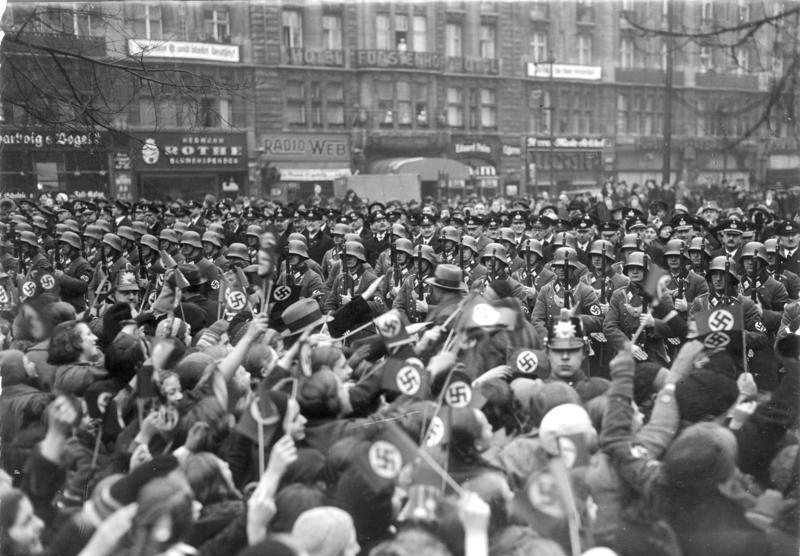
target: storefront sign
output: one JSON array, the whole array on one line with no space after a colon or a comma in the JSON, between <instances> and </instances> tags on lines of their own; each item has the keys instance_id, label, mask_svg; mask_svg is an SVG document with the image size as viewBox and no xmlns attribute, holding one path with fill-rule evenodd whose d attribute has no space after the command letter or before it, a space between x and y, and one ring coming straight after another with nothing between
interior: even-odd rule
<instances>
[{"instance_id":1,"label":"storefront sign","mask_svg":"<svg viewBox=\"0 0 800 556\"><path fill-rule=\"evenodd\" d=\"M532 150L539 149L576 149L580 150L587 149L601 149L607 146L606 138L590 138L556 137L552 138L532 137L527 137L527 148Z\"/></svg>"},{"instance_id":2,"label":"storefront sign","mask_svg":"<svg viewBox=\"0 0 800 556\"><path fill-rule=\"evenodd\" d=\"M533 150L529 155L535 165L537 171L542 172L553 170L561 170L573 172L578 172L585 171L596 172L602 170L602 152L589 150L579 151L549 151Z\"/></svg>"},{"instance_id":3,"label":"storefront sign","mask_svg":"<svg viewBox=\"0 0 800 556\"><path fill-rule=\"evenodd\" d=\"M240 62L240 46L215 43L147 40L143 39L128 39L128 46L129 54L146 58L163 58L189 60L198 60L235 63Z\"/></svg>"},{"instance_id":4,"label":"storefront sign","mask_svg":"<svg viewBox=\"0 0 800 556\"><path fill-rule=\"evenodd\" d=\"M66 132L43 132L21 131L9 131L5 130L0 132L0 146L5 147L26 147L35 149L57 147L80 149L88 147L100 146L102 143L102 136L99 132L85 133L85 134Z\"/></svg>"},{"instance_id":5,"label":"storefront sign","mask_svg":"<svg viewBox=\"0 0 800 556\"><path fill-rule=\"evenodd\" d=\"M602 67L596 66L552 64L552 68L550 63L537 63L529 62L527 68L528 77L532 77L544 79L585 80L596 81L602 79Z\"/></svg>"},{"instance_id":6,"label":"storefront sign","mask_svg":"<svg viewBox=\"0 0 800 556\"><path fill-rule=\"evenodd\" d=\"M501 149L501 143L496 137L488 136L454 136L449 144L448 153L449 157L463 161L472 160L478 160L482 165L487 161L492 162L493 168L498 163Z\"/></svg>"},{"instance_id":7,"label":"storefront sign","mask_svg":"<svg viewBox=\"0 0 800 556\"><path fill-rule=\"evenodd\" d=\"M135 156L136 167L140 170L171 168L193 169L198 168L247 169L246 135L242 133L222 134L188 134L166 132L140 136L142 143Z\"/></svg>"},{"instance_id":8,"label":"storefront sign","mask_svg":"<svg viewBox=\"0 0 800 556\"><path fill-rule=\"evenodd\" d=\"M340 67L345 65L345 52L342 50L318 50L299 48L286 48L283 53L283 62L285 65L298 66L317 66Z\"/></svg>"},{"instance_id":9,"label":"storefront sign","mask_svg":"<svg viewBox=\"0 0 800 556\"><path fill-rule=\"evenodd\" d=\"M522 148L518 146L504 144L502 147L502 154L505 156L520 156L522 153Z\"/></svg>"},{"instance_id":10,"label":"storefront sign","mask_svg":"<svg viewBox=\"0 0 800 556\"><path fill-rule=\"evenodd\" d=\"M316 169L291 168L287 169L281 169L281 181L285 182L298 181L332 181L339 178L350 176L351 172L349 168L331 169Z\"/></svg>"},{"instance_id":11,"label":"storefront sign","mask_svg":"<svg viewBox=\"0 0 800 556\"><path fill-rule=\"evenodd\" d=\"M457 57L448 57L447 62L446 71L456 73L480 74L485 75L495 75L499 73L500 64L498 59L471 58Z\"/></svg>"},{"instance_id":12,"label":"storefront sign","mask_svg":"<svg viewBox=\"0 0 800 556\"><path fill-rule=\"evenodd\" d=\"M424 70L432 70L441 71L445 66L445 60L443 56L434 53L405 51L363 50L358 50L353 53L353 66L361 68L377 67L384 68L410 68Z\"/></svg>"},{"instance_id":13,"label":"storefront sign","mask_svg":"<svg viewBox=\"0 0 800 556\"><path fill-rule=\"evenodd\" d=\"M265 156L272 160L278 161L295 160L302 161L350 161L349 141L347 136L330 134L274 134L264 136L263 141Z\"/></svg>"},{"instance_id":14,"label":"storefront sign","mask_svg":"<svg viewBox=\"0 0 800 556\"><path fill-rule=\"evenodd\" d=\"M697 151L712 151L725 149L727 145L725 139L720 137L675 137L672 142L672 147L678 149L693 149ZM664 143L661 137L654 136L652 137L642 137L637 139L634 145L637 150L660 150L664 148ZM744 147L752 147L756 145L753 141L745 141L739 144L740 151Z\"/></svg>"}]
</instances>

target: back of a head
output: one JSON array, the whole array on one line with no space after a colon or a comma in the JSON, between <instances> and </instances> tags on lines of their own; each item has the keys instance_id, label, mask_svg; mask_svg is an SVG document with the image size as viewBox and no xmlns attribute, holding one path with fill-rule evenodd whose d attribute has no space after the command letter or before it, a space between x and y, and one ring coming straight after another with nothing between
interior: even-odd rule
<instances>
[{"instance_id":1,"label":"back of a head","mask_svg":"<svg viewBox=\"0 0 800 556\"><path fill-rule=\"evenodd\" d=\"M320 370L303 380L299 388L297 400L304 416L310 419L317 419L337 416L340 410L339 391L339 380L331 370Z\"/></svg>"},{"instance_id":2,"label":"back of a head","mask_svg":"<svg viewBox=\"0 0 800 556\"><path fill-rule=\"evenodd\" d=\"M51 335L54 327L60 323L76 319L76 313L74 308L71 304L61 301L57 301L46 305L43 309L41 317L47 337Z\"/></svg>"},{"instance_id":3,"label":"back of a head","mask_svg":"<svg viewBox=\"0 0 800 556\"><path fill-rule=\"evenodd\" d=\"M546 382L535 394L533 400L533 409L538 422L545 415L553 408L563 404L571 403L581 405L581 400L579 394L567 383L560 381Z\"/></svg>"},{"instance_id":4,"label":"back of a head","mask_svg":"<svg viewBox=\"0 0 800 556\"><path fill-rule=\"evenodd\" d=\"M110 375L118 378L124 382L128 382L135 376L138 369L144 362L145 358L145 354L140 342L136 337L125 333L120 333L108 347L105 352L105 365Z\"/></svg>"},{"instance_id":5,"label":"back of a head","mask_svg":"<svg viewBox=\"0 0 800 556\"><path fill-rule=\"evenodd\" d=\"M713 422L701 422L686 428L673 442L668 448L663 461L662 476L666 487L699 493L712 489L732 476L735 470L736 448L736 439L729 430Z\"/></svg>"},{"instance_id":6,"label":"back of a head","mask_svg":"<svg viewBox=\"0 0 800 556\"><path fill-rule=\"evenodd\" d=\"M693 423L715 418L727 411L736 400L739 394L737 385L735 380L713 370L704 368L694 370L676 383L675 395L681 420Z\"/></svg>"},{"instance_id":7,"label":"back of a head","mask_svg":"<svg viewBox=\"0 0 800 556\"><path fill-rule=\"evenodd\" d=\"M429 531L419 527L410 527L402 529L392 540L383 542L376 546L370 551L369 556L452 556L452 554L446 545L438 538Z\"/></svg>"},{"instance_id":8,"label":"back of a head","mask_svg":"<svg viewBox=\"0 0 800 556\"><path fill-rule=\"evenodd\" d=\"M269 525L269 530L273 533L287 533L291 532L298 517L307 511L324 505L325 499L324 494L316 488L300 484L291 484L278 492L275 498L276 513Z\"/></svg>"},{"instance_id":9,"label":"back of a head","mask_svg":"<svg viewBox=\"0 0 800 556\"><path fill-rule=\"evenodd\" d=\"M158 523L161 518L168 517L171 528L169 538L157 539L165 545L172 544L184 539L190 532L194 522L193 515L193 504L194 498L192 490L185 478L181 474L173 473L167 476L155 479L147 483L140 491L137 499L138 505L137 512L134 518L134 526L138 528L149 529Z\"/></svg>"},{"instance_id":10,"label":"back of a head","mask_svg":"<svg viewBox=\"0 0 800 556\"><path fill-rule=\"evenodd\" d=\"M355 530L352 519L348 513L338 508L331 506L321 506L303 512L296 520L292 530L292 536L301 548L307 551L309 556L342 556L355 538Z\"/></svg>"},{"instance_id":11,"label":"back of a head","mask_svg":"<svg viewBox=\"0 0 800 556\"><path fill-rule=\"evenodd\" d=\"M2 379L2 385L7 387L27 382L28 378L24 363L25 355L22 351L16 350L5 350L0 352L0 379Z\"/></svg>"}]
</instances>

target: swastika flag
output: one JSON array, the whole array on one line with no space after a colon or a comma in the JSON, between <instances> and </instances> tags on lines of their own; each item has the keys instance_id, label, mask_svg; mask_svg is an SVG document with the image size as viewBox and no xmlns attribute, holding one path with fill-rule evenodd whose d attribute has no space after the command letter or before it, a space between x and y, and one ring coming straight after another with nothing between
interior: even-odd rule
<instances>
[{"instance_id":1,"label":"swastika flag","mask_svg":"<svg viewBox=\"0 0 800 556\"><path fill-rule=\"evenodd\" d=\"M709 310L695 313L694 317L697 333L697 339L708 345L706 347L713 349L731 346L735 349L741 349L743 322L743 309L741 304L720 305L715 306Z\"/></svg>"}]
</instances>

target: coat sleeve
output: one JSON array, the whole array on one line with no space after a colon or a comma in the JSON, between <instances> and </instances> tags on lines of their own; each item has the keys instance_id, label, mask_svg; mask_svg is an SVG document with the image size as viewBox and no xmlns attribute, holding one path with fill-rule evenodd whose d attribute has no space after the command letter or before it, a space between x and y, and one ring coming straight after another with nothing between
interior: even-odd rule
<instances>
[{"instance_id":1,"label":"coat sleeve","mask_svg":"<svg viewBox=\"0 0 800 556\"><path fill-rule=\"evenodd\" d=\"M340 272L335 278L332 283L330 291L328 292L323 305L323 312L328 313L336 311L340 305L339 292L340 288L340 284L342 277Z\"/></svg>"},{"instance_id":2,"label":"coat sleeve","mask_svg":"<svg viewBox=\"0 0 800 556\"><path fill-rule=\"evenodd\" d=\"M789 302L789 296L783 284L777 281L772 282L773 288L769 307L764 306L762 314L762 320L767 330L771 332L777 331L780 326L783 309Z\"/></svg>"},{"instance_id":3,"label":"coat sleeve","mask_svg":"<svg viewBox=\"0 0 800 556\"><path fill-rule=\"evenodd\" d=\"M746 330L745 335L747 347L756 350L768 347L769 342L765 327L755 306L749 299L745 299L743 307L745 326Z\"/></svg>"},{"instance_id":4,"label":"coat sleeve","mask_svg":"<svg viewBox=\"0 0 800 556\"><path fill-rule=\"evenodd\" d=\"M531 322L540 338L547 338L548 336L547 328L548 310L548 305L547 294L552 295L552 288L545 287L540 290L536 298L536 302L531 313Z\"/></svg>"},{"instance_id":5,"label":"coat sleeve","mask_svg":"<svg viewBox=\"0 0 800 556\"><path fill-rule=\"evenodd\" d=\"M615 351L623 349L628 338L621 328L621 318L624 316L620 313L623 310L619 295L616 291L612 296L607 313L606 313L603 325L603 332L606 338L614 347Z\"/></svg>"},{"instance_id":6,"label":"coat sleeve","mask_svg":"<svg viewBox=\"0 0 800 556\"><path fill-rule=\"evenodd\" d=\"M582 314L580 316L583 328L586 333L600 332L603 328L604 318L601 312L599 298L592 287L584 283L579 286L581 293Z\"/></svg>"},{"instance_id":7,"label":"coat sleeve","mask_svg":"<svg viewBox=\"0 0 800 556\"><path fill-rule=\"evenodd\" d=\"M688 328L686 321L674 310L671 297L666 296L661 302L654 312L656 313L654 332L654 337L663 339L670 338L683 338L687 334Z\"/></svg>"}]
</instances>

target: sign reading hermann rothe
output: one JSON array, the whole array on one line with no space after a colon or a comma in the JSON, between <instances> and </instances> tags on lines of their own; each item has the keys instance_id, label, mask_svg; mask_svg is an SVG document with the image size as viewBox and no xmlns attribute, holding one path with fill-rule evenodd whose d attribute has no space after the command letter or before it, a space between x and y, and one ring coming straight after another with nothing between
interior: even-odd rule
<instances>
[{"instance_id":1,"label":"sign reading hermann rothe","mask_svg":"<svg viewBox=\"0 0 800 556\"><path fill-rule=\"evenodd\" d=\"M240 62L240 51L239 46L214 43L204 43L173 41L165 41L138 39L128 39L128 50L130 54L147 58L162 58L192 60L199 60L236 63Z\"/></svg>"},{"instance_id":2,"label":"sign reading hermann rothe","mask_svg":"<svg viewBox=\"0 0 800 556\"><path fill-rule=\"evenodd\" d=\"M173 168L194 169L200 167L205 169L220 168L228 169L239 168L246 168L247 162L246 135L242 133L220 134L159 132L142 136L139 136L142 142L134 159L138 170Z\"/></svg>"}]
</instances>

